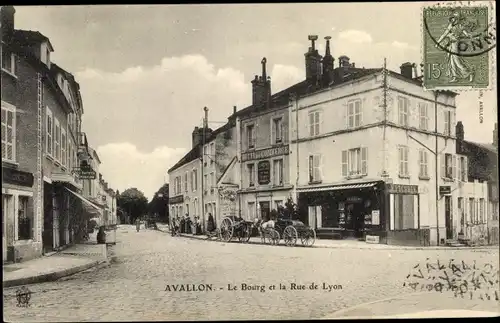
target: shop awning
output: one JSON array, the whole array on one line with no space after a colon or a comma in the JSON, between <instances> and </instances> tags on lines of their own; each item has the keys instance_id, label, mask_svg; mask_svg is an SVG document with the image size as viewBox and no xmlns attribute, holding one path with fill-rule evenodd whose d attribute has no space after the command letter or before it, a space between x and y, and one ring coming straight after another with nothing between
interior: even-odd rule
<instances>
[{"instance_id":1,"label":"shop awning","mask_svg":"<svg viewBox=\"0 0 500 323\"><path fill-rule=\"evenodd\" d=\"M55 183L59 182L62 183L73 186L75 188L81 190L83 186L82 185L82 184L76 182L75 178L71 175L66 173L53 173L51 176L51 181Z\"/></svg>"},{"instance_id":2,"label":"shop awning","mask_svg":"<svg viewBox=\"0 0 500 323\"><path fill-rule=\"evenodd\" d=\"M374 186L379 182L368 182L370 183L365 183L338 185L321 186L317 187L309 187L297 188L297 192L301 193L310 192L331 191L351 189L358 189L369 188Z\"/></svg>"},{"instance_id":3,"label":"shop awning","mask_svg":"<svg viewBox=\"0 0 500 323\"><path fill-rule=\"evenodd\" d=\"M75 192L65 187L65 189L72 193L75 196L84 202L83 204L85 209L88 213L98 215L102 215L102 208L98 206L91 202L87 199L78 193Z\"/></svg>"}]
</instances>

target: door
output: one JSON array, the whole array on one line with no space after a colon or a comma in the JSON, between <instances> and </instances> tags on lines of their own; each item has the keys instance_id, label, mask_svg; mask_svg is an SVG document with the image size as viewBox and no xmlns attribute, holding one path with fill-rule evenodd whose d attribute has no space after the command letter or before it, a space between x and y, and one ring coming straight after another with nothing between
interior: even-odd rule
<instances>
[{"instance_id":1,"label":"door","mask_svg":"<svg viewBox=\"0 0 500 323\"><path fill-rule=\"evenodd\" d=\"M317 210L316 206L309 206L308 211L308 226L315 229L317 228L316 224L317 214Z\"/></svg>"},{"instance_id":2,"label":"door","mask_svg":"<svg viewBox=\"0 0 500 323\"><path fill-rule=\"evenodd\" d=\"M270 202L266 201L264 202L259 202L261 214L261 218L264 219L269 220L270 218Z\"/></svg>"},{"instance_id":3,"label":"door","mask_svg":"<svg viewBox=\"0 0 500 323\"><path fill-rule=\"evenodd\" d=\"M43 236L43 248L45 253L48 252L53 251L53 214L52 191L52 185L45 183L44 188L44 213Z\"/></svg>"},{"instance_id":4,"label":"door","mask_svg":"<svg viewBox=\"0 0 500 323\"><path fill-rule=\"evenodd\" d=\"M446 235L446 239L453 239L453 217L452 212L451 197L449 196L445 196L445 217Z\"/></svg>"},{"instance_id":5,"label":"door","mask_svg":"<svg viewBox=\"0 0 500 323\"><path fill-rule=\"evenodd\" d=\"M7 249L7 223L9 218L10 204L10 203L12 196L8 195L2 195L2 243L3 261L7 261L8 254Z\"/></svg>"}]
</instances>

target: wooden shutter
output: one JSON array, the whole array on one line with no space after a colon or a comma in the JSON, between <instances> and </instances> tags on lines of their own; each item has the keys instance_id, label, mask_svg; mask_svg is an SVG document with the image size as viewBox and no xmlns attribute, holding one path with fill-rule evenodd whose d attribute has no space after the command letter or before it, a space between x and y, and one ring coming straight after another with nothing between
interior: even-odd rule
<instances>
[{"instance_id":1,"label":"wooden shutter","mask_svg":"<svg viewBox=\"0 0 500 323\"><path fill-rule=\"evenodd\" d=\"M367 175L367 149L366 147L362 147L361 150L361 172L363 175Z\"/></svg>"},{"instance_id":2,"label":"wooden shutter","mask_svg":"<svg viewBox=\"0 0 500 323\"><path fill-rule=\"evenodd\" d=\"M464 174L464 178L465 176L464 181L467 182L468 180L468 159L467 157L463 157L464 159L464 169L462 171Z\"/></svg>"},{"instance_id":3,"label":"wooden shutter","mask_svg":"<svg viewBox=\"0 0 500 323\"><path fill-rule=\"evenodd\" d=\"M314 112L310 112L312 113L309 113L309 135L312 136L314 135L314 121L315 117L314 116Z\"/></svg>"},{"instance_id":4,"label":"wooden shutter","mask_svg":"<svg viewBox=\"0 0 500 323\"><path fill-rule=\"evenodd\" d=\"M440 176L442 177L446 177L446 156L443 152L443 154L441 154L441 172Z\"/></svg>"},{"instance_id":5,"label":"wooden shutter","mask_svg":"<svg viewBox=\"0 0 500 323\"><path fill-rule=\"evenodd\" d=\"M342 157L341 164L342 176L346 177L347 175L348 177L348 152L349 151L346 150L342 151Z\"/></svg>"},{"instance_id":6,"label":"wooden shutter","mask_svg":"<svg viewBox=\"0 0 500 323\"><path fill-rule=\"evenodd\" d=\"M312 182L314 178L313 177L314 171L313 164L313 160L314 158L311 154L309 157L309 182Z\"/></svg>"},{"instance_id":7,"label":"wooden shutter","mask_svg":"<svg viewBox=\"0 0 500 323\"><path fill-rule=\"evenodd\" d=\"M462 161L462 158L464 157L458 157L457 160L457 180L458 182L462 181L462 175L461 177L462 171L461 165Z\"/></svg>"},{"instance_id":8,"label":"wooden shutter","mask_svg":"<svg viewBox=\"0 0 500 323\"><path fill-rule=\"evenodd\" d=\"M403 175L404 169L404 162L403 147L398 147L399 165L399 174L402 175Z\"/></svg>"},{"instance_id":9,"label":"wooden shutter","mask_svg":"<svg viewBox=\"0 0 500 323\"><path fill-rule=\"evenodd\" d=\"M314 180L317 181L321 179L321 172L320 168L321 164L321 155L317 155L313 157L314 165Z\"/></svg>"},{"instance_id":10,"label":"wooden shutter","mask_svg":"<svg viewBox=\"0 0 500 323\"><path fill-rule=\"evenodd\" d=\"M452 158L452 178L455 179L457 175L456 174L456 164L457 160L456 159L456 155L453 155Z\"/></svg>"}]
</instances>

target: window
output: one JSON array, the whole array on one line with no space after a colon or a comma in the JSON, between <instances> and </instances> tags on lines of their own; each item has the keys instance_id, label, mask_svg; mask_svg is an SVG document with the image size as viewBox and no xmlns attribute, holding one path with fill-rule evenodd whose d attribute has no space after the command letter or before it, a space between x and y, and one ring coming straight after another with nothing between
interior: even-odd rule
<instances>
[{"instance_id":1,"label":"window","mask_svg":"<svg viewBox=\"0 0 500 323\"><path fill-rule=\"evenodd\" d=\"M208 174L204 174L204 188L205 194L207 190L209 185L208 184Z\"/></svg>"},{"instance_id":2,"label":"window","mask_svg":"<svg viewBox=\"0 0 500 323\"><path fill-rule=\"evenodd\" d=\"M456 175L456 156L453 155L448 153L446 153L442 155L442 162L441 167L442 177L449 179L454 179Z\"/></svg>"},{"instance_id":3,"label":"window","mask_svg":"<svg viewBox=\"0 0 500 323\"><path fill-rule=\"evenodd\" d=\"M458 197L458 215L460 219L460 225L462 228L465 224L465 215L464 198L462 197ZM461 229L460 231L462 231Z\"/></svg>"},{"instance_id":4,"label":"window","mask_svg":"<svg viewBox=\"0 0 500 323\"><path fill-rule=\"evenodd\" d=\"M410 102L408 98L402 97L398 97L398 102L399 120L399 124L403 126L409 126L409 110Z\"/></svg>"},{"instance_id":5,"label":"window","mask_svg":"<svg viewBox=\"0 0 500 323\"><path fill-rule=\"evenodd\" d=\"M443 122L444 120L444 134L449 136L450 134L451 136L451 111L443 111L444 115Z\"/></svg>"},{"instance_id":6,"label":"window","mask_svg":"<svg viewBox=\"0 0 500 323\"><path fill-rule=\"evenodd\" d=\"M16 154L15 150L16 146L16 112L15 107L7 103L2 101L1 104L1 134L2 156L2 160L14 162L16 161Z\"/></svg>"},{"instance_id":7,"label":"window","mask_svg":"<svg viewBox=\"0 0 500 323\"><path fill-rule=\"evenodd\" d=\"M216 185L215 178L215 174L216 173L212 172L210 174L210 191L213 192Z\"/></svg>"},{"instance_id":8,"label":"window","mask_svg":"<svg viewBox=\"0 0 500 323\"><path fill-rule=\"evenodd\" d=\"M255 202L248 202L248 220L250 220L256 217L255 206Z\"/></svg>"},{"instance_id":9,"label":"window","mask_svg":"<svg viewBox=\"0 0 500 323\"><path fill-rule=\"evenodd\" d=\"M360 127L362 118L361 109L361 100L355 100L353 101L348 102L347 110L348 122L348 128Z\"/></svg>"},{"instance_id":10,"label":"window","mask_svg":"<svg viewBox=\"0 0 500 323\"><path fill-rule=\"evenodd\" d=\"M415 195L394 194L394 213L395 219L394 223L395 225L394 229L396 230L415 229L415 220L414 203Z\"/></svg>"},{"instance_id":11,"label":"window","mask_svg":"<svg viewBox=\"0 0 500 323\"><path fill-rule=\"evenodd\" d=\"M486 223L485 214L485 202L484 198L480 198L479 201L479 219L480 223Z\"/></svg>"},{"instance_id":12,"label":"window","mask_svg":"<svg viewBox=\"0 0 500 323\"><path fill-rule=\"evenodd\" d=\"M428 105L425 103L419 103L418 108L419 106L419 126L421 130L428 130L429 115L428 114Z\"/></svg>"},{"instance_id":13,"label":"window","mask_svg":"<svg viewBox=\"0 0 500 323\"><path fill-rule=\"evenodd\" d=\"M321 155L310 155L309 158L309 182L311 183L316 182L320 182L321 180Z\"/></svg>"},{"instance_id":14,"label":"window","mask_svg":"<svg viewBox=\"0 0 500 323\"><path fill-rule=\"evenodd\" d=\"M346 177L354 175L367 175L367 148L363 147L364 148L358 148L342 151L342 166L341 164L342 176Z\"/></svg>"},{"instance_id":15,"label":"window","mask_svg":"<svg viewBox=\"0 0 500 323\"><path fill-rule=\"evenodd\" d=\"M475 222L476 224L476 216L475 207L474 198L469 198L469 210L470 222L474 224Z\"/></svg>"},{"instance_id":16,"label":"window","mask_svg":"<svg viewBox=\"0 0 500 323\"><path fill-rule=\"evenodd\" d=\"M273 179L274 185L279 186L283 185L283 159L273 160Z\"/></svg>"},{"instance_id":17,"label":"window","mask_svg":"<svg viewBox=\"0 0 500 323\"><path fill-rule=\"evenodd\" d=\"M54 139L55 159L58 161L62 160L61 159L61 129L59 121L55 118L54 121Z\"/></svg>"},{"instance_id":18,"label":"window","mask_svg":"<svg viewBox=\"0 0 500 323\"><path fill-rule=\"evenodd\" d=\"M253 187L255 184L255 177L254 164L248 164L247 166L248 170L249 186L249 187Z\"/></svg>"},{"instance_id":19,"label":"window","mask_svg":"<svg viewBox=\"0 0 500 323\"><path fill-rule=\"evenodd\" d=\"M282 118L276 118L272 120L273 124L272 125L272 129L273 143L276 144L282 143L283 139L283 131Z\"/></svg>"},{"instance_id":20,"label":"window","mask_svg":"<svg viewBox=\"0 0 500 323\"><path fill-rule=\"evenodd\" d=\"M401 176L408 177L409 175L409 169L408 165L409 161L409 148L405 146L400 146L399 148L398 146L399 162L399 175Z\"/></svg>"},{"instance_id":21,"label":"window","mask_svg":"<svg viewBox=\"0 0 500 323\"><path fill-rule=\"evenodd\" d=\"M29 206L29 197L23 196L19 196L18 201L19 205L18 206L18 240L28 240L33 238L33 210Z\"/></svg>"},{"instance_id":22,"label":"window","mask_svg":"<svg viewBox=\"0 0 500 323\"><path fill-rule=\"evenodd\" d=\"M193 170L193 191L196 191L197 189L197 178L198 180L197 174L197 170L195 170L197 169Z\"/></svg>"},{"instance_id":23,"label":"window","mask_svg":"<svg viewBox=\"0 0 500 323\"><path fill-rule=\"evenodd\" d=\"M61 162L63 166L66 166L67 164L67 150L66 146L67 142L66 135L66 131L63 129L61 129Z\"/></svg>"},{"instance_id":24,"label":"window","mask_svg":"<svg viewBox=\"0 0 500 323\"><path fill-rule=\"evenodd\" d=\"M176 178L176 194L180 194L182 192L182 188L181 177L179 176L177 177Z\"/></svg>"},{"instance_id":25,"label":"window","mask_svg":"<svg viewBox=\"0 0 500 323\"><path fill-rule=\"evenodd\" d=\"M184 175L184 191L187 192L188 190L188 173L187 171Z\"/></svg>"},{"instance_id":26,"label":"window","mask_svg":"<svg viewBox=\"0 0 500 323\"><path fill-rule=\"evenodd\" d=\"M247 125L247 144L249 149L254 148L255 146L255 129L254 125Z\"/></svg>"},{"instance_id":27,"label":"window","mask_svg":"<svg viewBox=\"0 0 500 323\"><path fill-rule=\"evenodd\" d=\"M211 143L210 144L210 151L209 156L210 160L210 164L213 164L214 163L215 155L215 143L213 142Z\"/></svg>"},{"instance_id":28,"label":"window","mask_svg":"<svg viewBox=\"0 0 500 323\"><path fill-rule=\"evenodd\" d=\"M46 122L46 152L51 158L54 154L53 149L53 118L51 110L47 107Z\"/></svg>"},{"instance_id":29,"label":"window","mask_svg":"<svg viewBox=\"0 0 500 323\"><path fill-rule=\"evenodd\" d=\"M319 135L320 131L320 116L321 112L319 111L314 111L309 113L309 132L310 136L314 136Z\"/></svg>"},{"instance_id":30,"label":"window","mask_svg":"<svg viewBox=\"0 0 500 323\"><path fill-rule=\"evenodd\" d=\"M420 149L419 152L419 177L422 178L429 178L428 169L428 152L424 149Z\"/></svg>"},{"instance_id":31,"label":"window","mask_svg":"<svg viewBox=\"0 0 500 323\"><path fill-rule=\"evenodd\" d=\"M9 51L2 50L2 69L10 73L11 74L15 75L16 71L16 55L13 53Z\"/></svg>"},{"instance_id":32,"label":"window","mask_svg":"<svg viewBox=\"0 0 500 323\"><path fill-rule=\"evenodd\" d=\"M457 176L459 180L464 182L468 181L467 170L467 158L463 156L460 156L459 159L457 166L458 168L457 172Z\"/></svg>"},{"instance_id":33,"label":"window","mask_svg":"<svg viewBox=\"0 0 500 323\"><path fill-rule=\"evenodd\" d=\"M73 169L72 158L73 154L72 151L72 147L71 142L69 137L68 136L67 143L67 165L70 172L70 174Z\"/></svg>"}]
</instances>

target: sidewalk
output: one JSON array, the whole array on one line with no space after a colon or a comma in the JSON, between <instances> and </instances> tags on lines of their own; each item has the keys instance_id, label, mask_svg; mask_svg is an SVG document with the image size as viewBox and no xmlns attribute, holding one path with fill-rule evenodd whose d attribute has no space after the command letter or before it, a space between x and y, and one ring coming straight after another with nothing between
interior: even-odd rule
<instances>
[{"instance_id":1,"label":"sidewalk","mask_svg":"<svg viewBox=\"0 0 500 323\"><path fill-rule=\"evenodd\" d=\"M368 318L372 319L389 318L434 318L457 317L495 317L500 315L500 302L493 299L487 300L483 300L479 299L480 290L473 296L473 299L456 297L451 292L445 293L430 292L416 293L404 296L367 303L338 311L325 318L328 319L364 319Z\"/></svg>"},{"instance_id":2,"label":"sidewalk","mask_svg":"<svg viewBox=\"0 0 500 323\"><path fill-rule=\"evenodd\" d=\"M465 247L435 246L422 247L414 246L403 246L380 244L373 244L355 240L344 240L322 239L317 238L313 246L316 248L328 248L351 249L367 249L372 250L376 249L381 250L446 250L469 249L494 249L498 250L498 246ZM180 234L180 236L188 238L209 241L219 241L214 238L209 239L204 235L195 236L190 234ZM253 237L246 243L251 244L262 244L260 237ZM160 231L170 233L167 225L162 224L157 226ZM299 238L297 241L296 247L302 247L300 240ZM237 239L233 238L230 243L240 243ZM285 246L282 239L279 245Z\"/></svg>"},{"instance_id":3,"label":"sidewalk","mask_svg":"<svg viewBox=\"0 0 500 323\"><path fill-rule=\"evenodd\" d=\"M22 285L51 281L83 271L107 261L107 253L105 245L88 244L78 244L56 253L49 256L45 256L24 262L11 264L3 266L3 284L4 288Z\"/></svg>"}]
</instances>

